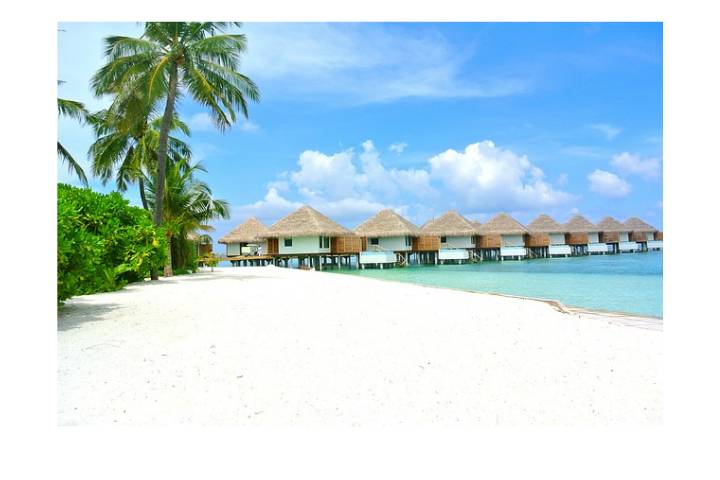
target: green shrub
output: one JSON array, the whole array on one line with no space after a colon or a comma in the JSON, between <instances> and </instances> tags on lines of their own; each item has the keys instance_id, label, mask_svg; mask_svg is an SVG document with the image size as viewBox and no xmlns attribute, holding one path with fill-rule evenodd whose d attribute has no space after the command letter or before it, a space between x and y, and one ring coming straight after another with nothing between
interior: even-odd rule
<instances>
[{"instance_id":1,"label":"green shrub","mask_svg":"<svg viewBox=\"0 0 720 480\"><path fill-rule=\"evenodd\" d=\"M173 236L171 240L172 262L173 271L179 271L184 272L188 271L195 272L197 271L197 264L196 243L185 238L184 233L183 234Z\"/></svg>"},{"instance_id":2,"label":"green shrub","mask_svg":"<svg viewBox=\"0 0 720 480\"><path fill-rule=\"evenodd\" d=\"M164 262L166 241L163 233L154 227L149 213L141 208L129 206L128 201L116 192L107 195L62 184L58 184L57 273L57 297L59 303L72 296L116 290L129 282L139 281L148 276L152 267L161 268Z\"/></svg>"}]
</instances>

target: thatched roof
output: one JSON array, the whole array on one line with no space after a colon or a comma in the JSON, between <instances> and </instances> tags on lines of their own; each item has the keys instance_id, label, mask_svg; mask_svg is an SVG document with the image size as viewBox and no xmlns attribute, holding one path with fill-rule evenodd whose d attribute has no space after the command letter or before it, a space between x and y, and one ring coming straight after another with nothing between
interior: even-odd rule
<instances>
[{"instance_id":1,"label":"thatched roof","mask_svg":"<svg viewBox=\"0 0 720 480\"><path fill-rule=\"evenodd\" d=\"M631 217L622 224L630 230L628 231L637 232L654 232L658 230L637 217Z\"/></svg>"},{"instance_id":2,"label":"thatched roof","mask_svg":"<svg viewBox=\"0 0 720 480\"><path fill-rule=\"evenodd\" d=\"M612 217L609 216L604 218L599 222L597 224L598 231L603 232L627 232L628 228L618 221Z\"/></svg>"},{"instance_id":3,"label":"thatched roof","mask_svg":"<svg viewBox=\"0 0 720 480\"><path fill-rule=\"evenodd\" d=\"M561 233L565 232L564 227L557 222L551 217L545 214L541 214L531 222L527 226L527 230L533 233Z\"/></svg>"},{"instance_id":4,"label":"thatched roof","mask_svg":"<svg viewBox=\"0 0 720 480\"><path fill-rule=\"evenodd\" d=\"M198 242L202 244L212 244L212 237L207 234L200 234L196 232L190 232L186 234L186 239L192 242Z\"/></svg>"},{"instance_id":5,"label":"thatched roof","mask_svg":"<svg viewBox=\"0 0 720 480\"><path fill-rule=\"evenodd\" d=\"M250 217L241 224L219 239L218 243L224 244L235 243L251 243L257 241L264 234L268 232L268 227L266 226L255 217Z\"/></svg>"},{"instance_id":6,"label":"thatched roof","mask_svg":"<svg viewBox=\"0 0 720 480\"><path fill-rule=\"evenodd\" d=\"M564 230L569 233L582 233L597 232L599 231L598 227L594 225L582 215L576 214L569 221L564 224Z\"/></svg>"},{"instance_id":7,"label":"thatched roof","mask_svg":"<svg viewBox=\"0 0 720 480\"><path fill-rule=\"evenodd\" d=\"M471 236L477 234L477 228L470 221L454 211L449 211L438 217L430 220L423 225L419 230L425 235L454 236Z\"/></svg>"},{"instance_id":8,"label":"thatched roof","mask_svg":"<svg viewBox=\"0 0 720 480\"><path fill-rule=\"evenodd\" d=\"M471 220L470 222L475 228L475 233L478 234L480 233L480 229L482 225L481 222L475 221L476 220Z\"/></svg>"},{"instance_id":9,"label":"thatched roof","mask_svg":"<svg viewBox=\"0 0 720 480\"><path fill-rule=\"evenodd\" d=\"M355 233L364 237L382 237L405 236L416 236L420 235L420 229L391 209L385 209L363 222L355 229Z\"/></svg>"},{"instance_id":10,"label":"thatched roof","mask_svg":"<svg viewBox=\"0 0 720 480\"><path fill-rule=\"evenodd\" d=\"M315 236L340 236L353 235L355 234L309 206L306 205L301 207L297 210L279 220L269 228L268 232L260 236L263 237L282 237Z\"/></svg>"},{"instance_id":11,"label":"thatched roof","mask_svg":"<svg viewBox=\"0 0 720 480\"><path fill-rule=\"evenodd\" d=\"M478 232L482 235L513 234L521 234L528 233L528 230L516 220L504 213L500 213L490 219L479 227Z\"/></svg>"}]
</instances>

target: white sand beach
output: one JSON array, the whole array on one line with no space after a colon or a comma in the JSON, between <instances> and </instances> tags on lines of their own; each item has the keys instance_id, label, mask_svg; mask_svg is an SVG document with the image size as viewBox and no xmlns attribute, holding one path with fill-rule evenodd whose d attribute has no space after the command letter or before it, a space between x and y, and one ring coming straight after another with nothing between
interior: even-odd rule
<instances>
[{"instance_id":1,"label":"white sand beach","mask_svg":"<svg viewBox=\"0 0 720 480\"><path fill-rule=\"evenodd\" d=\"M268 267L228 268L128 286L121 291L73 298L60 310L58 322L58 424L63 425L371 425L657 425L662 423L663 395L661 380L662 332L658 322L579 312L564 313L548 303L319 272Z\"/></svg>"}]
</instances>

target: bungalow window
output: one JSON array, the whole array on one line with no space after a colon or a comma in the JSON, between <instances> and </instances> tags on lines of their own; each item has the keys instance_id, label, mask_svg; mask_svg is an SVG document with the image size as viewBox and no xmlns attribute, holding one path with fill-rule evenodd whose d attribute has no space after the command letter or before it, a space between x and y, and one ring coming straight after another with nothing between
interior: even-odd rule
<instances>
[{"instance_id":1,"label":"bungalow window","mask_svg":"<svg viewBox=\"0 0 720 480\"><path fill-rule=\"evenodd\" d=\"M325 237L321 236L319 238L319 247L322 248L329 248L329 237Z\"/></svg>"},{"instance_id":2,"label":"bungalow window","mask_svg":"<svg viewBox=\"0 0 720 480\"><path fill-rule=\"evenodd\" d=\"M405 236L405 246L407 247L411 246L412 242L411 241L411 237L409 236Z\"/></svg>"},{"instance_id":3,"label":"bungalow window","mask_svg":"<svg viewBox=\"0 0 720 480\"><path fill-rule=\"evenodd\" d=\"M374 237L370 238L370 245L379 245L379 238L377 237Z\"/></svg>"},{"instance_id":4,"label":"bungalow window","mask_svg":"<svg viewBox=\"0 0 720 480\"><path fill-rule=\"evenodd\" d=\"M284 247L292 247L292 238L284 238Z\"/></svg>"},{"instance_id":5,"label":"bungalow window","mask_svg":"<svg viewBox=\"0 0 720 480\"><path fill-rule=\"evenodd\" d=\"M440 239L440 243L447 243L447 237L445 236L441 236Z\"/></svg>"}]
</instances>

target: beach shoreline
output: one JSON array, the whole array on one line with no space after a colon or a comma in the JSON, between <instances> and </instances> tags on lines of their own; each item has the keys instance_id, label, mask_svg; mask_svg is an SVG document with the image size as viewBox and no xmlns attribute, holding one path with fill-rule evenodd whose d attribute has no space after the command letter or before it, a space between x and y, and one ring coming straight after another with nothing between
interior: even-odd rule
<instances>
[{"instance_id":1,"label":"beach shoreline","mask_svg":"<svg viewBox=\"0 0 720 480\"><path fill-rule=\"evenodd\" d=\"M463 288L416 283L393 279L370 277L359 277L357 278L366 278L372 280L405 284L411 284L428 288L444 289L465 292L473 294L486 295L491 295L530 301L545 303L566 314L582 314L591 316L612 318L620 321L627 320L626 325L631 326L638 326L646 324L646 328L650 328L662 330L663 322L663 317L659 316L636 314L628 312L598 309L566 305L560 301L553 299L510 294L499 292L470 290ZM321 273L343 273L336 270L326 270Z\"/></svg>"},{"instance_id":2,"label":"beach shoreline","mask_svg":"<svg viewBox=\"0 0 720 480\"><path fill-rule=\"evenodd\" d=\"M580 311L547 301L365 278L271 267L228 268L130 285L121 291L73 298L58 313L58 424L63 425L422 425L657 425L662 423L662 389L660 382L662 347L662 321L587 311Z\"/></svg>"}]
</instances>

